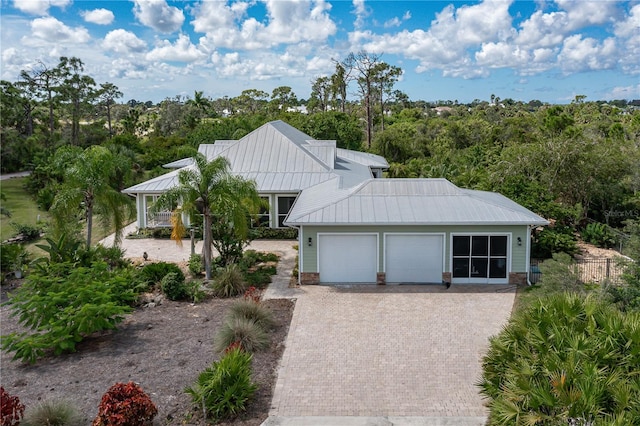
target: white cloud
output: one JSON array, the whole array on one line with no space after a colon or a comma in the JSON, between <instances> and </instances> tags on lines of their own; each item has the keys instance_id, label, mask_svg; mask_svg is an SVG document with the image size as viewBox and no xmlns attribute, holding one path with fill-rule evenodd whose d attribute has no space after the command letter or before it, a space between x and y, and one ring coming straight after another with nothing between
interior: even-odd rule
<instances>
[{"instance_id":1,"label":"white cloud","mask_svg":"<svg viewBox=\"0 0 640 426\"><path fill-rule=\"evenodd\" d=\"M50 7L56 7L63 8L70 4L71 4L71 0L13 0L14 7L24 13L32 15L47 15Z\"/></svg>"},{"instance_id":2,"label":"white cloud","mask_svg":"<svg viewBox=\"0 0 640 426\"><path fill-rule=\"evenodd\" d=\"M89 41L91 37L86 28L82 27L71 28L55 18L51 17L36 18L30 24L32 32L31 36L26 36L22 38L23 44L31 46L40 46L48 44L69 43L85 43Z\"/></svg>"},{"instance_id":3,"label":"white cloud","mask_svg":"<svg viewBox=\"0 0 640 426\"><path fill-rule=\"evenodd\" d=\"M619 62L622 69L627 73L636 74L640 73L640 62L638 59L640 56L640 4L636 4L630 11L628 16L614 25L614 33L619 39L619 43L621 47Z\"/></svg>"},{"instance_id":4,"label":"white cloud","mask_svg":"<svg viewBox=\"0 0 640 426\"><path fill-rule=\"evenodd\" d=\"M365 4L365 0L353 0L353 12L351 12L355 15L354 28L356 29L360 29L364 27L366 18L369 16L370 12L367 8Z\"/></svg>"},{"instance_id":5,"label":"white cloud","mask_svg":"<svg viewBox=\"0 0 640 426\"><path fill-rule=\"evenodd\" d=\"M246 18L247 9L250 5L246 3L234 3L231 7L221 2L203 2L196 10L196 17L192 23L196 31L206 33L206 39L201 43L213 50L220 47L244 50L252 50L269 48L283 44L294 44L309 41L322 42L335 33L337 29L329 14L331 5L324 0L303 0L296 2L273 0L262 0L266 8L267 14L265 22L261 22L252 17Z\"/></svg>"},{"instance_id":6,"label":"white cloud","mask_svg":"<svg viewBox=\"0 0 640 426\"><path fill-rule=\"evenodd\" d=\"M174 44L172 44L166 40L160 41L156 47L153 50L146 54L146 59L152 61L188 62L191 62L203 59L208 55L204 52L200 50L192 44L188 36L181 34Z\"/></svg>"},{"instance_id":7,"label":"white cloud","mask_svg":"<svg viewBox=\"0 0 640 426\"><path fill-rule=\"evenodd\" d=\"M640 83L634 86L621 86L615 87L603 96L603 99L607 100L624 99L629 99L627 100L636 99L640 99Z\"/></svg>"},{"instance_id":8,"label":"white cloud","mask_svg":"<svg viewBox=\"0 0 640 426\"><path fill-rule=\"evenodd\" d=\"M162 33L171 33L180 29L185 19L182 10L167 4L165 0L133 0L135 4L133 11L136 17L141 23Z\"/></svg>"},{"instance_id":9,"label":"white cloud","mask_svg":"<svg viewBox=\"0 0 640 426\"><path fill-rule=\"evenodd\" d=\"M139 63L135 63L127 59L120 58L112 61L109 71L109 77L112 78L143 79L147 78L148 74L145 66Z\"/></svg>"},{"instance_id":10,"label":"white cloud","mask_svg":"<svg viewBox=\"0 0 640 426\"><path fill-rule=\"evenodd\" d=\"M102 46L107 50L122 54L140 53L145 51L147 48L147 44L131 32L122 29L118 29L109 32L105 37Z\"/></svg>"},{"instance_id":11,"label":"white cloud","mask_svg":"<svg viewBox=\"0 0 640 426\"><path fill-rule=\"evenodd\" d=\"M565 73L579 72L591 70L597 70L610 69L614 67L616 62L616 48L614 38L607 38L600 43L596 40L592 38L584 38L580 35L572 35L565 40L561 51L558 56L558 60L559 64Z\"/></svg>"},{"instance_id":12,"label":"white cloud","mask_svg":"<svg viewBox=\"0 0 640 426\"><path fill-rule=\"evenodd\" d=\"M88 22L100 25L108 25L112 23L115 17L112 11L105 9L96 9L89 11L81 11L80 13L86 22Z\"/></svg>"}]
</instances>

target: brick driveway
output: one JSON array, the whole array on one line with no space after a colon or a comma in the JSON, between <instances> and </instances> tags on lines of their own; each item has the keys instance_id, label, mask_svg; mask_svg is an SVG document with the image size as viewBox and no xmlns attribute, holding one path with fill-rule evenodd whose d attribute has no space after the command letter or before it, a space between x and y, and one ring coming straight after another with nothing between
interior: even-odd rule
<instances>
[{"instance_id":1,"label":"brick driveway","mask_svg":"<svg viewBox=\"0 0 640 426\"><path fill-rule=\"evenodd\" d=\"M454 286L447 290L439 286L379 286L343 287L305 286L297 301L279 372L270 417L327 416L377 416L472 417L487 416L476 385L481 372L480 361L488 345L488 337L498 333L508 318L513 304L515 288L507 286Z\"/></svg>"}]
</instances>

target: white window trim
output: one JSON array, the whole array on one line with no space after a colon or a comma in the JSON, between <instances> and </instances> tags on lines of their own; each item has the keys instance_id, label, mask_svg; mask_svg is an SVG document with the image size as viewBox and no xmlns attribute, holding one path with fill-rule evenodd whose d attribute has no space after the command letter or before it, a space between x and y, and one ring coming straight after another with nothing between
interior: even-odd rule
<instances>
[{"instance_id":1,"label":"white window trim","mask_svg":"<svg viewBox=\"0 0 640 426\"><path fill-rule=\"evenodd\" d=\"M276 210L275 216L274 227L280 229L287 228L287 226L280 226L279 221L280 223L280 216L281 214L279 210L279 198L294 198L294 204L299 194L299 193L283 193L279 194L275 194L275 212ZM283 221L289 212L289 211L283 213L284 216Z\"/></svg>"},{"instance_id":2,"label":"white window trim","mask_svg":"<svg viewBox=\"0 0 640 426\"><path fill-rule=\"evenodd\" d=\"M508 284L509 280L509 275L512 269L512 232L450 232L449 253L449 271L452 275L452 284ZM454 236L507 236L507 269L505 278L484 278L480 279L476 278L453 278L453 240Z\"/></svg>"}]
</instances>

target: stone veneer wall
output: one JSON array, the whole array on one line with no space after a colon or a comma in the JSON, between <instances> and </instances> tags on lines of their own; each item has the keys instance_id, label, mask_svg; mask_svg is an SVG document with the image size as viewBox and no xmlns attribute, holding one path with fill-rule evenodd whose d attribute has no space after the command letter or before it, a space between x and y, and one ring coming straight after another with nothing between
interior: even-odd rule
<instances>
[{"instance_id":1,"label":"stone veneer wall","mask_svg":"<svg viewBox=\"0 0 640 426\"><path fill-rule=\"evenodd\" d=\"M316 272L302 272L300 275L300 284L303 285L318 285L320 282L320 274Z\"/></svg>"},{"instance_id":2,"label":"stone veneer wall","mask_svg":"<svg viewBox=\"0 0 640 426\"><path fill-rule=\"evenodd\" d=\"M524 285L528 284L527 283L527 273L523 272L510 272L509 275L509 284Z\"/></svg>"}]
</instances>

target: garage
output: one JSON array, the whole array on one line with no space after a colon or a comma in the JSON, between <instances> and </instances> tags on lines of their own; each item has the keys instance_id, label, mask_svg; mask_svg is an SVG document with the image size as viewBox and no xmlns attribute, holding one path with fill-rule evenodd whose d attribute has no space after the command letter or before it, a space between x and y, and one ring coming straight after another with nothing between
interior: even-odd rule
<instances>
[{"instance_id":1,"label":"garage","mask_svg":"<svg viewBox=\"0 0 640 426\"><path fill-rule=\"evenodd\" d=\"M377 275L378 247L377 234L318 234L318 269L321 283L364 283L375 284Z\"/></svg>"},{"instance_id":2,"label":"garage","mask_svg":"<svg viewBox=\"0 0 640 426\"><path fill-rule=\"evenodd\" d=\"M385 234L385 270L387 283L442 283L442 278L444 253L444 235L440 234Z\"/></svg>"}]
</instances>

